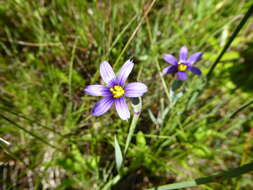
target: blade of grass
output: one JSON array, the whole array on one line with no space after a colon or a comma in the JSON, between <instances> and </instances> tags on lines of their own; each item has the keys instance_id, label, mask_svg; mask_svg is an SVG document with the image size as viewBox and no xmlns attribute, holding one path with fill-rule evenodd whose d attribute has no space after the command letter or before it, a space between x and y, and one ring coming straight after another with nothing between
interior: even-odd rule
<instances>
[{"instance_id":1,"label":"blade of grass","mask_svg":"<svg viewBox=\"0 0 253 190\"><path fill-rule=\"evenodd\" d=\"M26 162L25 164L24 160L20 159L17 155L7 148L7 146L5 146L0 143L0 146L5 153L14 159L20 162L25 166L26 166Z\"/></svg>"},{"instance_id":2,"label":"blade of grass","mask_svg":"<svg viewBox=\"0 0 253 190\"><path fill-rule=\"evenodd\" d=\"M155 61L157 69L159 73L160 78L162 82L163 87L166 95L170 103L171 101L172 103L170 96L168 88L164 79L162 73L160 66L158 62L158 60L156 57Z\"/></svg>"},{"instance_id":3,"label":"blade of grass","mask_svg":"<svg viewBox=\"0 0 253 190\"><path fill-rule=\"evenodd\" d=\"M240 112L249 106L253 103L253 99L250 100L241 106L230 115L228 117L230 120L232 118Z\"/></svg>"},{"instance_id":4,"label":"blade of grass","mask_svg":"<svg viewBox=\"0 0 253 190\"><path fill-rule=\"evenodd\" d=\"M242 166L237 168L231 169L220 174L196 179L191 181L187 181L178 183L170 184L148 189L149 190L169 190L182 188L186 188L200 185L213 182L217 182L219 181L228 179L233 177L237 177L243 174L253 171L253 161L252 163L246 164Z\"/></svg>"},{"instance_id":5,"label":"blade of grass","mask_svg":"<svg viewBox=\"0 0 253 190\"><path fill-rule=\"evenodd\" d=\"M114 47L119 41L123 35L126 31L137 18L138 16L138 14L136 14L129 22L117 36L116 38L113 42L105 57L108 57L109 54Z\"/></svg>"},{"instance_id":6,"label":"blade of grass","mask_svg":"<svg viewBox=\"0 0 253 190\"><path fill-rule=\"evenodd\" d=\"M74 44L73 49L72 47L71 57L69 65L69 73L68 80L69 96L71 102L72 99L72 78L73 68L73 64L75 56L76 46L78 37L77 39L76 37Z\"/></svg>"},{"instance_id":7,"label":"blade of grass","mask_svg":"<svg viewBox=\"0 0 253 190\"><path fill-rule=\"evenodd\" d=\"M30 122L35 123L43 128L44 128L52 132L57 135L62 137L65 138L65 136L59 133L53 129L44 125L41 124L36 120L29 119L29 118L20 114L16 112L12 111L9 110L4 107L1 107L0 105L0 109L5 111L18 117L26 120Z\"/></svg>"},{"instance_id":8,"label":"blade of grass","mask_svg":"<svg viewBox=\"0 0 253 190\"><path fill-rule=\"evenodd\" d=\"M61 152L65 152L66 151L62 150L54 145L51 144L47 142L48 141L44 139L46 138L43 138L33 133L21 126L15 122L4 116L5 115L0 114L0 118L1 117L7 121L12 124L16 127L20 129L30 135L36 139L37 139L47 145Z\"/></svg>"},{"instance_id":9,"label":"blade of grass","mask_svg":"<svg viewBox=\"0 0 253 190\"><path fill-rule=\"evenodd\" d=\"M141 26L145 20L145 19L150 11L154 4L157 0L153 0L150 4L146 10L145 12L144 10L144 14L139 23L130 37L127 42L120 54L117 59L114 65L114 68L117 68L117 64L118 65L120 60L122 56L123 55L130 44L131 42L134 38L139 30Z\"/></svg>"},{"instance_id":10,"label":"blade of grass","mask_svg":"<svg viewBox=\"0 0 253 190\"><path fill-rule=\"evenodd\" d=\"M221 59L223 55L224 55L226 51L229 47L235 38L247 21L250 17L253 11L253 3L245 14L241 21L232 34L228 41L225 45L221 52L215 61L212 65L207 74L207 81L209 81L211 77L213 71Z\"/></svg>"}]
</instances>

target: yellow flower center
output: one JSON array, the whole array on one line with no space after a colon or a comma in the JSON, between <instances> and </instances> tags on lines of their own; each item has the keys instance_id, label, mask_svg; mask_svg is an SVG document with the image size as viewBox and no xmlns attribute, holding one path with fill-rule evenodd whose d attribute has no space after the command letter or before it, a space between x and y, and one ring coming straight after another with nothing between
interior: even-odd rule
<instances>
[{"instance_id":1,"label":"yellow flower center","mask_svg":"<svg viewBox=\"0 0 253 190\"><path fill-rule=\"evenodd\" d=\"M178 62L178 70L181 71L186 71L188 67L187 65L183 64L180 62Z\"/></svg>"},{"instance_id":2,"label":"yellow flower center","mask_svg":"<svg viewBox=\"0 0 253 190\"><path fill-rule=\"evenodd\" d=\"M120 85L116 85L112 88L110 88L110 90L112 93L114 98L119 98L124 95L125 91L124 91L123 87L119 86Z\"/></svg>"}]
</instances>

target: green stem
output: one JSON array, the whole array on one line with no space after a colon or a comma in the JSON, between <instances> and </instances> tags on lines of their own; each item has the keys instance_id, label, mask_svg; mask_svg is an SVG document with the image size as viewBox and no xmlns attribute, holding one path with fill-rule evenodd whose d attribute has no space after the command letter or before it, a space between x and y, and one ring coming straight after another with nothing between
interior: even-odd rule
<instances>
[{"instance_id":1,"label":"green stem","mask_svg":"<svg viewBox=\"0 0 253 190\"><path fill-rule=\"evenodd\" d=\"M250 17L253 11L253 4L252 4L246 13L237 27L232 34L228 41L225 45L221 52L211 67L208 73L207 74L207 81L209 81L211 77L211 75L213 71L226 51L229 47L233 41L234 39L242 28L246 22Z\"/></svg>"},{"instance_id":2,"label":"green stem","mask_svg":"<svg viewBox=\"0 0 253 190\"><path fill-rule=\"evenodd\" d=\"M115 177L110 180L108 180L110 181L106 183L103 188L100 189L102 190L106 190L111 189L112 186L118 183L118 182L121 178L121 176L120 175L116 175Z\"/></svg>"},{"instance_id":3,"label":"green stem","mask_svg":"<svg viewBox=\"0 0 253 190\"><path fill-rule=\"evenodd\" d=\"M124 154L125 156L128 149L130 143L136 127L141 111L142 107L142 102L140 97L136 98L132 98L132 105L134 113L133 117L129 130L127 138L125 147L124 152Z\"/></svg>"},{"instance_id":4,"label":"green stem","mask_svg":"<svg viewBox=\"0 0 253 190\"><path fill-rule=\"evenodd\" d=\"M127 138L125 147L124 152L124 154L125 156L128 149L130 143L134 132L139 118L139 113L134 113L132 121L130 126L129 131Z\"/></svg>"},{"instance_id":5,"label":"green stem","mask_svg":"<svg viewBox=\"0 0 253 190\"><path fill-rule=\"evenodd\" d=\"M156 66L159 73L160 78L162 82L163 87L165 91L167 97L170 102L172 102L170 97L168 88L162 74L160 66L158 62L157 57L155 61L156 62Z\"/></svg>"}]
</instances>

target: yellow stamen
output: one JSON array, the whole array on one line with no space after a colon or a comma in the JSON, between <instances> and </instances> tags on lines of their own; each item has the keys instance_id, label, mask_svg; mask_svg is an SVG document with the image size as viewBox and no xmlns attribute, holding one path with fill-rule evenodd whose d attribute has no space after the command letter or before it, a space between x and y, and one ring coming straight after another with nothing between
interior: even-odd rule
<instances>
[{"instance_id":1,"label":"yellow stamen","mask_svg":"<svg viewBox=\"0 0 253 190\"><path fill-rule=\"evenodd\" d=\"M178 70L181 71L186 71L188 67L187 65L183 64L180 62L178 62Z\"/></svg>"},{"instance_id":2,"label":"yellow stamen","mask_svg":"<svg viewBox=\"0 0 253 190\"><path fill-rule=\"evenodd\" d=\"M123 87L119 86L120 85L116 85L112 88L110 88L110 90L112 93L114 98L119 98L124 95L125 91L124 91Z\"/></svg>"}]
</instances>

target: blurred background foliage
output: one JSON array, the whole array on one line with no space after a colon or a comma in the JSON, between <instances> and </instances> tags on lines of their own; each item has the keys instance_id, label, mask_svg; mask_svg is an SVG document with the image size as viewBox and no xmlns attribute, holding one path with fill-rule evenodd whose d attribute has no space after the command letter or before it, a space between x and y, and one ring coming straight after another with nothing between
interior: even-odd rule
<instances>
[{"instance_id":1,"label":"blurred background foliage","mask_svg":"<svg viewBox=\"0 0 253 190\"><path fill-rule=\"evenodd\" d=\"M252 97L253 70L252 65L253 44L252 17L232 44L216 68L208 86L204 85L205 75L234 29L253 1L242 0L211 0L207 1L193 0L156 0L147 17L143 17L151 1L143 0L130 1L126 0L77 0L73 1L63 0L10 0L0 2L0 137L10 142L9 147L0 141L0 189L141 189L205 176L252 161L253 108L249 107L230 117L242 105ZM98 69L101 61L107 60L118 69L129 57L135 61L135 67L128 81L142 81L150 88L143 98L143 111L127 155L121 178L117 183L112 185L112 178L118 174L114 164L114 135L117 135L120 146L124 145L128 130L129 122L121 121L114 110L100 117L90 117L90 110L98 98L84 95L83 89L87 84L101 83ZM166 62L162 60L162 54L169 53L177 56L181 45L188 45L190 54L199 51L204 51L204 58L196 64L204 74L199 78L192 75L177 92L184 91L184 95L171 106L162 86L158 68L155 63L157 58L161 68L167 67ZM253 174L248 174L238 178L201 186L194 189L252 189ZM171 86L174 79L170 76L164 76L167 86ZM129 41L126 51L121 55L123 49Z\"/></svg>"}]
</instances>

